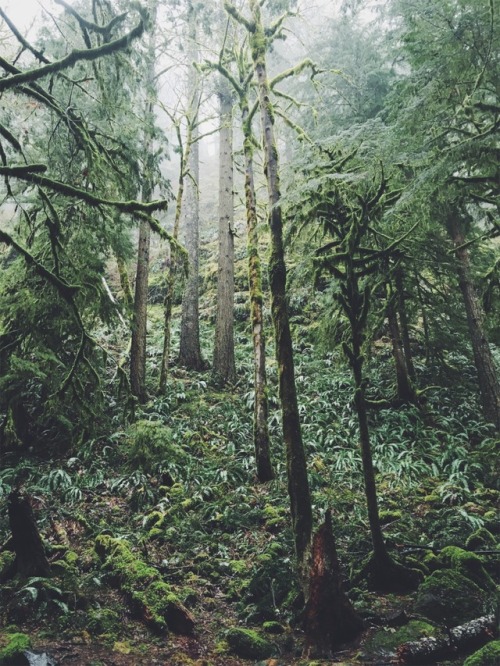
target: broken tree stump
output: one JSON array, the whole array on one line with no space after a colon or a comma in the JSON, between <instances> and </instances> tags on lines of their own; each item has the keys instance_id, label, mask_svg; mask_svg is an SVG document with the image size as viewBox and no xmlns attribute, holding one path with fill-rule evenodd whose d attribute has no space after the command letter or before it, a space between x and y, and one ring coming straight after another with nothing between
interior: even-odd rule
<instances>
[{"instance_id":1,"label":"broken tree stump","mask_svg":"<svg viewBox=\"0 0 500 666\"><path fill-rule=\"evenodd\" d=\"M307 601L304 614L304 623L306 652L307 656L330 656L339 645L352 641L359 635L363 627L363 622L357 614L343 589L340 570L332 527L330 510L325 517L325 522L320 526L313 539Z\"/></svg>"},{"instance_id":2,"label":"broken tree stump","mask_svg":"<svg viewBox=\"0 0 500 666\"><path fill-rule=\"evenodd\" d=\"M50 572L50 566L45 553L41 537L35 519L29 496L21 494L17 489L10 493L8 500L8 507L9 523L12 535L13 547L16 556L15 565L16 571L23 577L48 576Z\"/></svg>"}]
</instances>

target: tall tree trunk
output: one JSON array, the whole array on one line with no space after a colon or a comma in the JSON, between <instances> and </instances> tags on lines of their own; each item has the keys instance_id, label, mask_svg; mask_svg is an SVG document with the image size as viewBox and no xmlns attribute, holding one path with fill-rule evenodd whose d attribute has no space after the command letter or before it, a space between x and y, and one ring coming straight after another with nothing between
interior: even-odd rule
<instances>
[{"instance_id":1,"label":"tall tree trunk","mask_svg":"<svg viewBox=\"0 0 500 666\"><path fill-rule=\"evenodd\" d=\"M463 297L466 313L468 326L478 378L480 396L484 417L493 424L500 430L500 386L496 370L484 328L484 316L481 305L472 280L469 254L467 248L463 247L465 242L465 238L460 222L455 215L448 220L448 227L453 243L456 248L457 268L460 289Z\"/></svg>"},{"instance_id":2,"label":"tall tree trunk","mask_svg":"<svg viewBox=\"0 0 500 666\"><path fill-rule=\"evenodd\" d=\"M244 137L245 177L245 191L247 222L248 265L254 368L254 417L253 430L257 476L259 482L266 482L274 478L274 473L271 462L268 423L268 409L265 335L264 331L262 281L257 228L258 224L254 178L252 135L249 118L248 100L244 97L241 102Z\"/></svg>"},{"instance_id":3,"label":"tall tree trunk","mask_svg":"<svg viewBox=\"0 0 500 666\"><path fill-rule=\"evenodd\" d=\"M389 292L387 303L387 315L390 335L392 346L392 351L395 364L398 400L404 403L417 403L417 398L410 379L403 347L402 338L395 305L394 294Z\"/></svg>"},{"instance_id":4,"label":"tall tree trunk","mask_svg":"<svg viewBox=\"0 0 500 666\"><path fill-rule=\"evenodd\" d=\"M146 381L146 353L148 285L150 246L150 226L147 221L141 220L139 230L138 255L135 288L133 322L130 361L130 381L132 393L143 403L147 400ZM151 188L145 184L143 188L142 199L145 203L150 200Z\"/></svg>"},{"instance_id":5,"label":"tall tree trunk","mask_svg":"<svg viewBox=\"0 0 500 666\"><path fill-rule=\"evenodd\" d=\"M185 202L183 215L185 232L185 245L188 255L188 275L183 296L182 305L179 359L180 364L191 370L203 370L205 365L201 355L199 328L199 153L197 119L200 93L199 88L199 78L197 70L193 65L190 70L188 85L188 93L192 101L193 117L192 144L189 156L189 177L185 185ZM196 42L196 13L191 1L189 7L189 48L190 62L195 63L199 62L199 52Z\"/></svg>"},{"instance_id":6,"label":"tall tree trunk","mask_svg":"<svg viewBox=\"0 0 500 666\"><path fill-rule=\"evenodd\" d=\"M275 332L276 352L278 365L283 434L286 451L288 476L288 484L296 552L300 569L303 574L304 560L310 545L312 529L312 511L305 455L302 439L296 392L292 341L289 320L286 290L286 268L284 255L278 157L274 134L274 118L266 67L266 56L267 40L261 17L259 0L250 0L253 22L253 31L248 32L254 67L258 85L265 157L265 172L267 181L269 198L269 224L271 239L271 250L269 270L273 320Z\"/></svg>"},{"instance_id":7,"label":"tall tree trunk","mask_svg":"<svg viewBox=\"0 0 500 666\"><path fill-rule=\"evenodd\" d=\"M146 381L146 358L148 287L151 231L149 223L141 219L139 229L138 256L136 274L130 360L130 379L131 391L142 404L147 400ZM156 98L155 69L155 34L153 29L149 36L148 50L146 64L146 94L144 154L142 201L147 202L151 200L153 189L152 176L154 116L154 102ZM150 10L152 18L151 25L155 25L157 6L156 0L151 0Z\"/></svg>"},{"instance_id":8,"label":"tall tree trunk","mask_svg":"<svg viewBox=\"0 0 500 666\"><path fill-rule=\"evenodd\" d=\"M413 356L411 348L406 302L403 267L399 264L394 272L395 286L398 301L397 306L399 317L401 334L404 353L408 374L411 381L415 383L416 377L415 368L413 362Z\"/></svg>"},{"instance_id":9,"label":"tall tree trunk","mask_svg":"<svg viewBox=\"0 0 500 666\"><path fill-rule=\"evenodd\" d=\"M163 393L166 389L171 343L171 325L175 282L179 274L179 262L178 251L175 244L178 240L181 219L185 185L185 180L188 175L187 171L192 142L193 119L189 113L187 135L185 144L183 146L180 123L175 123L180 153L180 159L178 185L174 223L172 235L174 242L170 247L170 255L166 272L166 286L164 302L164 319L163 348L160 369L159 391Z\"/></svg>"},{"instance_id":10,"label":"tall tree trunk","mask_svg":"<svg viewBox=\"0 0 500 666\"><path fill-rule=\"evenodd\" d=\"M217 303L213 365L212 375L216 383L223 385L232 384L236 378L234 343L234 235L233 231L234 211L233 176L233 128L232 117L233 101L230 87L224 78L220 77L219 85L220 121L219 178L219 223Z\"/></svg>"}]
</instances>

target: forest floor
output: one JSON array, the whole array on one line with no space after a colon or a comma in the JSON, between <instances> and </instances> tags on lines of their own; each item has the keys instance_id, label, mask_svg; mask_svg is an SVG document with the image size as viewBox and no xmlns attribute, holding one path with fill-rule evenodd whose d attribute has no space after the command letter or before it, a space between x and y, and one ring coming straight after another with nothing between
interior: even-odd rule
<instances>
[{"instance_id":1,"label":"forest floor","mask_svg":"<svg viewBox=\"0 0 500 666\"><path fill-rule=\"evenodd\" d=\"M275 396L276 366L270 362L270 424L276 480L258 485L253 472L251 354L239 360L240 383L229 393L212 386L210 374L172 370L168 393L132 410L124 423L125 398L111 403L100 435L86 438L66 452L5 451L0 472L0 543L7 543L10 532L6 508L10 491L16 486L29 496L51 567L51 577L23 580L5 575L12 555L7 546L0 551L0 652L21 632L35 654L47 653L57 665L105 666L146 665L197 666L369 664L399 664L398 647L405 642L443 633L446 629L494 611L500 575L498 502L497 435L477 417L478 409L474 394L464 381L470 368L458 355L439 389L432 369L433 388L424 407L406 406L371 411L370 424L384 534L392 554L430 579L444 570L461 577L456 590L441 590L445 598L434 598L437 614L430 611L421 588L404 596L370 591L363 580L351 583L371 550L349 374L339 356L320 352L302 338L297 359L297 382L316 524L330 508L346 590L366 625L356 642L342 646L327 659L305 658L301 624L301 603L295 574L284 457L281 449L279 404ZM160 620L150 588L162 583L195 621L192 635L179 635ZM370 363L369 388L374 398L392 391L390 353L382 344ZM227 638L234 628L251 629L263 644L238 646ZM441 664L463 664L465 652L443 656ZM422 386L432 373L420 367ZM108 552L98 550L101 540L108 540ZM153 369L158 360L153 353L148 361Z\"/></svg>"}]
</instances>

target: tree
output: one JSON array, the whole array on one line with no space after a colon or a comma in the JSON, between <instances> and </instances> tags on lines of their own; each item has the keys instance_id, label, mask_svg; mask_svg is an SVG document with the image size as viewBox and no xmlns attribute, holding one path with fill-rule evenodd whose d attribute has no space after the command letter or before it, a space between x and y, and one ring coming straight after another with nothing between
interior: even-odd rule
<instances>
[{"instance_id":1,"label":"tree","mask_svg":"<svg viewBox=\"0 0 500 666\"><path fill-rule=\"evenodd\" d=\"M7 199L20 201L21 213L14 227L0 231L0 242L10 247L10 267L2 273L1 300L3 328L1 338L3 435L10 418L24 445L70 444L75 431L94 427L99 408L100 380L105 371L105 358L90 331L96 321L113 321L117 311L102 283L105 259L124 230L125 220L133 214L164 234L151 213L166 207L166 201L139 202L129 199L135 166L128 149L133 147L133 132L116 134L113 121L93 99L100 99L107 86L100 85L104 76L111 86L119 75L119 67L96 68L101 58L113 59L144 33L144 20L131 29L126 13L101 24L86 21L77 11L71 10L74 34L81 34L83 48L72 48L64 54L64 43L47 40L44 52L27 42L12 25L11 30L25 54L25 61L0 59L0 65L6 74L1 81L2 95L22 111L17 117L3 113L1 129L2 173ZM91 95L81 81L97 81ZM117 108L125 103L126 94L115 98ZM125 218L120 226L115 225L116 212ZM25 121L27 104L33 114Z\"/></svg>"},{"instance_id":2,"label":"tree","mask_svg":"<svg viewBox=\"0 0 500 666\"><path fill-rule=\"evenodd\" d=\"M406 173L414 175L403 202L407 210L418 205L432 223L438 221L447 232L455 255L460 288L464 302L484 416L498 428L500 423L500 385L483 323L483 315L469 266L469 252L479 242L498 234L498 222L495 218L500 192L497 173L498 149L496 138L500 108L498 97L499 78L496 55L500 27L498 14L489 0L481 0L473 5L465 0L447 0L439 5L426 0L411 3L401 0L392 4L399 26L403 55L412 69L396 89L399 97L390 106L393 136L399 153L395 159ZM476 241L470 245L471 233L476 233Z\"/></svg>"},{"instance_id":3,"label":"tree","mask_svg":"<svg viewBox=\"0 0 500 666\"><path fill-rule=\"evenodd\" d=\"M147 311L149 267L150 243L150 226L146 220L140 220L139 233L133 315L132 336L130 356L130 380L132 393L143 403L147 400L146 381L146 357ZM146 90L143 168L142 181L142 201L147 202L151 201L154 185L153 179L154 159L153 153L154 119L154 109L156 97L155 74L155 35L154 28L156 24L157 4L156 0L151 0L150 11L151 31L149 37L148 49L145 61L146 77Z\"/></svg>"},{"instance_id":4,"label":"tree","mask_svg":"<svg viewBox=\"0 0 500 666\"><path fill-rule=\"evenodd\" d=\"M233 324L234 282L234 236L233 221L234 217L233 188L233 143L232 139L233 125L233 97L230 85L225 78L220 77L218 87L220 128L219 159L219 209L217 303L215 337L212 374L216 382L225 385L234 383L236 377Z\"/></svg>"},{"instance_id":5,"label":"tree","mask_svg":"<svg viewBox=\"0 0 500 666\"><path fill-rule=\"evenodd\" d=\"M185 185L184 204L184 215L185 245L188 256L188 275L183 296L179 358L179 363L192 370L203 370L205 366L201 353L199 330L199 171L199 151L197 117L199 107L200 91L200 85L198 69L192 65L188 78L188 95L191 102L191 113L193 125L192 134L192 143L189 155L189 178ZM189 0L188 9L189 53L191 62L197 64L199 57L197 42L197 16L196 9L193 3Z\"/></svg>"},{"instance_id":6,"label":"tree","mask_svg":"<svg viewBox=\"0 0 500 666\"><path fill-rule=\"evenodd\" d=\"M279 387L282 410L282 423L287 462L288 484L296 553L300 571L304 574L305 559L309 549L312 531L312 513L305 455L302 439L296 392L292 342L287 305L286 280L286 268L284 254L278 154L274 134L274 116L266 65L266 56L269 45L283 23L284 16L277 20L272 27L265 30L261 16L260 3L256 0L248 0L252 19L245 18L230 2L225 2L225 8L247 31L259 96L265 160L265 173L268 187L269 203L269 226L271 238L271 251L269 273L276 351L279 373Z\"/></svg>"}]
</instances>

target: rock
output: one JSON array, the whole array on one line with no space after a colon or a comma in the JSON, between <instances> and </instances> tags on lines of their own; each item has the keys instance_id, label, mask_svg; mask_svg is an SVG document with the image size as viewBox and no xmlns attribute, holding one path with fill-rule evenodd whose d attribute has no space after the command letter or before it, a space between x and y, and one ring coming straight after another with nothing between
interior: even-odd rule
<instances>
[{"instance_id":1,"label":"rock","mask_svg":"<svg viewBox=\"0 0 500 666\"><path fill-rule=\"evenodd\" d=\"M238 656L249 659L265 659L271 657L276 650L273 644L261 636L254 630L239 628L231 628L227 634L226 639L232 652Z\"/></svg>"},{"instance_id":2,"label":"rock","mask_svg":"<svg viewBox=\"0 0 500 666\"><path fill-rule=\"evenodd\" d=\"M24 651L31 649L31 640L28 635L21 633L14 633L10 634L4 634L0 635L0 663L15 663L17 659L21 663L21 659L24 659ZM28 663L25 659L24 663Z\"/></svg>"},{"instance_id":3,"label":"rock","mask_svg":"<svg viewBox=\"0 0 500 666\"><path fill-rule=\"evenodd\" d=\"M415 641L425 637L430 637L438 635L440 633L438 628L427 622L417 620L413 620L396 630L393 628L385 628L377 629L366 641L363 646L363 654L369 658L388 657L395 654L398 647L402 644L411 641Z\"/></svg>"},{"instance_id":4,"label":"rock","mask_svg":"<svg viewBox=\"0 0 500 666\"><path fill-rule=\"evenodd\" d=\"M436 571L424 580L418 590L414 610L433 621L451 626L459 625L482 615L487 604L484 591L477 585L458 571L442 569Z\"/></svg>"},{"instance_id":5,"label":"rock","mask_svg":"<svg viewBox=\"0 0 500 666\"><path fill-rule=\"evenodd\" d=\"M464 663L464 666L495 666L500 663L500 639L489 643L467 658Z\"/></svg>"},{"instance_id":6,"label":"rock","mask_svg":"<svg viewBox=\"0 0 500 666\"><path fill-rule=\"evenodd\" d=\"M439 559L445 567L453 568L485 590L494 590L495 586L494 582L484 568L482 559L476 554L467 551L455 546L447 546L439 553Z\"/></svg>"}]
</instances>

